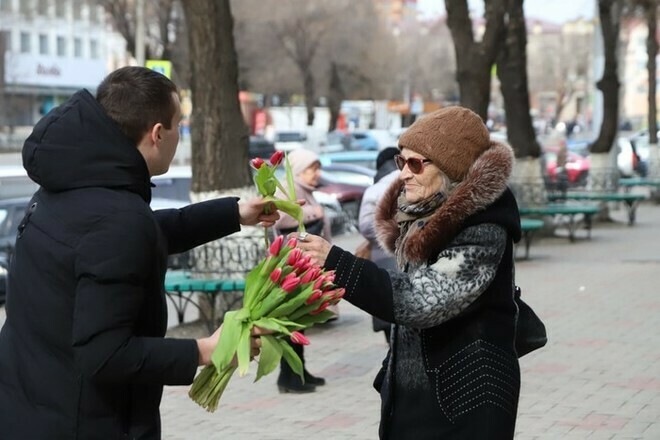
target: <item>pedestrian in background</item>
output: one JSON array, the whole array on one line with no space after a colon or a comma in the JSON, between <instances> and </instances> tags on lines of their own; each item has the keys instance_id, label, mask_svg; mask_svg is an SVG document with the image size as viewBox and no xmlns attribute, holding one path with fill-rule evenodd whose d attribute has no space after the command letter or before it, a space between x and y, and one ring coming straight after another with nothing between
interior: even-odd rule
<instances>
[{"instance_id":1,"label":"pedestrian in background","mask_svg":"<svg viewBox=\"0 0 660 440\"><path fill-rule=\"evenodd\" d=\"M513 242L520 240L520 222L516 201L507 185L515 157L509 146L491 140L487 129L479 116L463 107L448 107L419 118L399 139L400 154L395 159L401 172L398 180L389 187L376 212L376 227L380 243L395 255L400 272L382 270L370 261L358 258L319 237L309 235L297 244L327 270L336 270L335 283L346 289L345 299L374 316L393 323L389 353L374 384L382 399L380 438L388 439L513 439L520 386L520 370L514 344L517 310L514 300L513 269Z\"/></svg>"},{"instance_id":2,"label":"pedestrian in background","mask_svg":"<svg viewBox=\"0 0 660 440\"><path fill-rule=\"evenodd\" d=\"M163 284L168 256L238 231L242 225L273 224L279 214L264 214L265 203L262 198L239 203L237 198L222 198L177 209L152 211L150 177L167 172L179 141L180 104L176 86L162 74L142 67L125 67L112 72L99 84L96 97L82 89L39 121L23 145L23 164L31 178L40 185L20 225L8 278L7 318L0 334L0 426L2 439L160 439L159 407L164 385L190 385L200 365L209 365L219 337L220 328L210 337L193 340L164 338L168 317ZM253 338L253 356L260 342Z\"/></svg>"},{"instance_id":3,"label":"pedestrian in background","mask_svg":"<svg viewBox=\"0 0 660 440\"><path fill-rule=\"evenodd\" d=\"M374 178L374 184L367 189L363 196L359 212L359 226L360 232L365 238L368 252L365 256L382 269L397 270L395 258L381 247L377 240L375 226L375 214L378 203L384 195L388 187L398 178L399 172L394 159L399 152L397 147L387 147L379 152L376 161L377 172ZM371 320L374 332L383 331L387 342L390 340L391 323L374 316ZM357 251L355 256L360 256Z\"/></svg>"},{"instance_id":4,"label":"pedestrian in background","mask_svg":"<svg viewBox=\"0 0 660 440\"><path fill-rule=\"evenodd\" d=\"M303 148L294 150L288 154L288 158L294 178L294 184L297 198L306 201L302 208L305 231L310 234L318 235L329 241L331 240L331 233L329 220L325 215L323 206L318 203L313 194L318 185L321 171L321 163L318 155L314 152ZM304 357L304 345L296 344L289 341L290 345L302 361L304 372L304 383L283 358L280 367L280 372L277 383L281 393L305 393L314 392L317 386L325 386L325 379L311 374L307 370ZM298 221L287 214L283 212L280 218L276 223L275 228L278 234L287 235L298 230ZM277 196L283 198L286 196L278 190ZM331 311L338 312L336 308Z\"/></svg>"}]
</instances>

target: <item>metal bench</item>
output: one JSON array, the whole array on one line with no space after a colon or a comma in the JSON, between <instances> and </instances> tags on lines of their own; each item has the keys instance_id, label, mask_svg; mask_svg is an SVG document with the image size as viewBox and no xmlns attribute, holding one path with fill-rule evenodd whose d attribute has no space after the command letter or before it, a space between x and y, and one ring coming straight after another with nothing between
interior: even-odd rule
<instances>
[{"instance_id":1,"label":"metal bench","mask_svg":"<svg viewBox=\"0 0 660 440\"><path fill-rule=\"evenodd\" d=\"M542 220L525 218L521 218L521 225L522 237L525 248L524 260L529 258L529 250L534 233L539 230L544 226L544 222Z\"/></svg>"},{"instance_id":2,"label":"metal bench","mask_svg":"<svg viewBox=\"0 0 660 440\"><path fill-rule=\"evenodd\" d=\"M628 219L628 225L633 225L636 218L636 211L638 206L641 201L645 200L646 196L642 194L597 192L569 192L563 193L549 194L548 196L551 201L564 201L568 200L602 202L622 202L626 208Z\"/></svg>"},{"instance_id":3,"label":"metal bench","mask_svg":"<svg viewBox=\"0 0 660 440\"><path fill-rule=\"evenodd\" d=\"M240 305L245 284L245 277L267 254L263 235L241 235L235 234L196 248L184 260L186 266L173 270L169 270L166 276L164 285L167 295L176 311L179 324L183 323L187 308L190 304L199 311L200 318L204 321L210 332L214 331L223 312Z\"/></svg>"}]
</instances>

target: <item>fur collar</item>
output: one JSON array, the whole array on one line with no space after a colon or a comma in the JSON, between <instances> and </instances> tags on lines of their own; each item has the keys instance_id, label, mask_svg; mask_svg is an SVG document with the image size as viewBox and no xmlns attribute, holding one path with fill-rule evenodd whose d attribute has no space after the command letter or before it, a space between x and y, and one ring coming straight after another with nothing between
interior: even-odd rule
<instances>
[{"instance_id":1,"label":"fur collar","mask_svg":"<svg viewBox=\"0 0 660 440\"><path fill-rule=\"evenodd\" d=\"M513 165L514 157L511 147L503 143L491 142L491 147L480 156L471 166L465 178L437 211L431 215L427 224L407 239L404 251L406 259L414 263L421 263L437 256L459 232L466 218L495 202L506 189L506 185ZM375 218L377 237L382 247L390 253L394 253L395 243L399 235L399 227L394 219L397 211L397 199L403 188L403 182L397 179L386 191L376 211Z\"/></svg>"}]
</instances>

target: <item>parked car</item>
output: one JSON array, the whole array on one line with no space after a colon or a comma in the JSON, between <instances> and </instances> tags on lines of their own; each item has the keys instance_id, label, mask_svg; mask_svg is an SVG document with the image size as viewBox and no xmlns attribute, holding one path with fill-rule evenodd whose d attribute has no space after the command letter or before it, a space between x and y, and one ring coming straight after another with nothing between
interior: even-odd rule
<instances>
[{"instance_id":1,"label":"parked car","mask_svg":"<svg viewBox=\"0 0 660 440\"><path fill-rule=\"evenodd\" d=\"M250 136L249 143L249 156L251 159L256 157L263 158L268 158L276 151L274 143L261 136Z\"/></svg>"},{"instance_id":2,"label":"parked car","mask_svg":"<svg viewBox=\"0 0 660 440\"><path fill-rule=\"evenodd\" d=\"M584 157L572 151L567 151L567 161L565 167L569 186L582 186L586 185L588 177L590 165L590 156ZM546 170L547 185L554 186L558 183L557 156L558 150L552 149L547 149L544 154L544 158Z\"/></svg>"},{"instance_id":3,"label":"parked car","mask_svg":"<svg viewBox=\"0 0 660 440\"><path fill-rule=\"evenodd\" d=\"M281 151L291 151L297 149L304 148L307 140L307 134L301 131L282 131L275 133L275 138L274 145L276 150Z\"/></svg>"},{"instance_id":4,"label":"parked car","mask_svg":"<svg viewBox=\"0 0 660 440\"><path fill-rule=\"evenodd\" d=\"M372 185L376 174L374 169L359 165L344 163L326 164L321 170L321 183L341 183L367 187Z\"/></svg>"},{"instance_id":5,"label":"parked car","mask_svg":"<svg viewBox=\"0 0 660 440\"><path fill-rule=\"evenodd\" d=\"M0 199L7 199L31 196L39 187L36 183L29 178L25 169L21 166L3 165L5 166L0 166Z\"/></svg>"},{"instance_id":6,"label":"parked car","mask_svg":"<svg viewBox=\"0 0 660 440\"><path fill-rule=\"evenodd\" d=\"M367 131L354 131L349 133L352 139L351 144L351 149L371 151L379 151L379 145L378 140Z\"/></svg>"},{"instance_id":7,"label":"parked car","mask_svg":"<svg viewBox=\"0 0 660 440\"><path fill-rule=\"evenodd\" d=\"M24 217L28 205L31 197L4 199L0 200L0 304L4 304L6 300L6 280L10 256L15 243L18 230L18 226Z\"/></svg>"}]
</instances>

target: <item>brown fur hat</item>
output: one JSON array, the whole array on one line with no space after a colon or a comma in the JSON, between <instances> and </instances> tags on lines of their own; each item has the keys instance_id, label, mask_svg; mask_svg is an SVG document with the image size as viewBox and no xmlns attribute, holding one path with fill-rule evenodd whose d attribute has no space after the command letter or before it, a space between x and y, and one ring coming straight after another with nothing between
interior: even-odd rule
<instances>
[{"instance_id":1,"label":"brown fur hat","mask_svg":"<svg viewBox=\"0 0 660 440\"><path fill-rule=\"evenodd\" d=\"M422 155L443 171L452 181L463 181L470 167L482 153L490 147L490 135L481 118L475 113L467 108L456 106L451 106L433 112L421 118L412 124L401 136L399 142L399 149L409 149Z\"/></svg>"}]
</instances>

